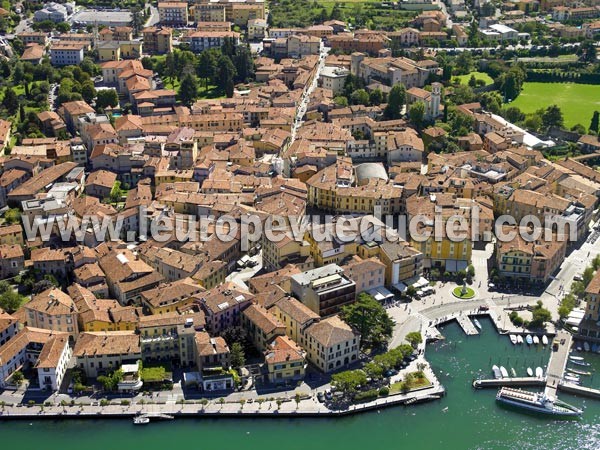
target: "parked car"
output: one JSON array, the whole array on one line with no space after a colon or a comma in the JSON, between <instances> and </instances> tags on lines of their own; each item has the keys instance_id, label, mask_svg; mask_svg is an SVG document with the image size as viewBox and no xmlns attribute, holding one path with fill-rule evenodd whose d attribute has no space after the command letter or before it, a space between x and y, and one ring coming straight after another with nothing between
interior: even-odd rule
<instances>
[{"instance_id":1,"label":"parked car","mask_svg":"<svg viewBox=\"0 0 600 450\"><path fill-rule=\"evenodd\" d=\"M325 398L324 394L322 393L324 392L318 392L317 394L317 398L320 403L323 403Z\"/></svg>"}]
</instances>

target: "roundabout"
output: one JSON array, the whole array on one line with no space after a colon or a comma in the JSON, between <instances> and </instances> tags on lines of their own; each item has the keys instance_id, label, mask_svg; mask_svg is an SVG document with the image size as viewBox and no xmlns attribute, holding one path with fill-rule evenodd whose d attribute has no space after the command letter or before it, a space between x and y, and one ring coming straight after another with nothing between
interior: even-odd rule
<instances>
[{"instance_id":1,"label":"roundabout","mask_svg":"<svg viewBox=\"0 0 600 450\"><path fill-rule=\"evenodd\" d=\"M472 288L465 286L458 286L452 290L452 294L457 298L462 299L471 299L475 297L475 292Z\"/></svg>"}]
</instances>

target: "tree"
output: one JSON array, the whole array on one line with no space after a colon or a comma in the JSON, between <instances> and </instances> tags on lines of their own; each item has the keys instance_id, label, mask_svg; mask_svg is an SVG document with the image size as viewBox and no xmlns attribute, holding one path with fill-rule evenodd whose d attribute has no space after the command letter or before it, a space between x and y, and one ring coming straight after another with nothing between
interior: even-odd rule
<instances>
[{"instance_id":1,"label":"tree","mask_svg":"<svg viewBox=\"0 0 600 450\"><path fill-rule=\"evenodd\" d=\"M582 275L582 283L586 286L588 286L592 280L594 276L594 268L592 267L587 267L584 271Z\"/></svg>"},{"instance_id":2,"label":"tree","mask_svg":"<svg viewBox=\"0 0 600 450\"><path fill-rule=\"evenodd\" d=\"M331 384L338 390L347 396L351 396L355 393L358 386L365 385L367 382L367 377L364 371L359 369L359 370L344 371L331 376Z\"/></svg>"},{"instance_id":3,"label":"tree","mask_svg":"<svg viewBox=\"0 0 600 450\"><path fill-rule=\"evenodd\" d=\"M195 75L188 73L183 78L179 90L179 97L183 104L190 106L198 97L198 81Z\"/></svg>"},{"instance_id":4,"label":"tree","mask_svg":"<svg viewBox=\"0 0 600 450\"><path fill-rule=\"evenodd\" d=\"M420 332L410 332L405 336L405 340L410 343L410 344L413 348L417 348L420 343L422 343L422 336Z\"/></svg>"},{"instance_id":5,"label":"tree","mask_svg":"<svg viewBox=\"0 0 600 450\"><path fill-rule=\"evenodd\" d=\"M374 379L374 380L382 378L384 374L384 370L382 366L373 361L372 361L365 364L364 368L363 368L369 378Z\"/></svg>"},{"instance_id":6,"label":"tree","mask_svg":"<svg viewBox=\"0 0 600 450\"><path fill-rule=\"evenodd\" d=\"M229 327L222 331L221 335L225 340L230 348L232 347L234 343L238 343L243 344L246 340L246 333L244 329L238 326Z\"/></svg>"},{"instance_id":7,"label":"tree","mask_svg":"<svg viewBox=\"0 0 600 450\"><path fill-rule=\"evenodd\" d=\"M89 80L83 84L81 88L81 94L83 98L88 104L92 102L96 95L96 90L92 81L90 80Z\"/></svg>"},{"instance_id":8,"label":"tree","mask_svg":"<svg viewBox=\"0 0 600 450\"><path fill-rule=\"evenodd\" d=\"M205 88L208 87L208 82L214 78L217 64L217 60L214 52L210 50L204 50L200 55L198 59L198 64L196 68L196 72L199 77L204 80Z\"/></svg>"},{"instance_id":9,"label":"tree","mask_svg":"<svg viewBox=\"0 0 600 450\"><path fill-rule=\"evenodd\" d=\"M121 200L123 193L121 189L121 182L119 181L115 181L109 195L111 201L116 203L117 202Z\"/></svg>"},{"instance_id":10,"label":"tree","mask_svg":"<svg viewBox=\"0 0 600 450\"><path fill-rule=\"evenodd\" d=\"M357 301L350 305L343 307L341 313L341 318L358 331L361 335L361 346L364 348L375 348L386 344L392 334L394 323L385 310L371 295L363 292L358 297Z\"/></svg>"},{"instance_id":11,"label":"tree","mask_svg":"<svg viewBox=\"0 0 600 450\"><path fill-rule=\"evenodd\" d=\"M505 101L514 100L519 95L526 77L525 71L519 66L513 66L506 72L502 72L499 77L495 81L495 83L504 96Z\"/></svg>"},{"instance_id":12,"label":"tree","mask_svg":"<svg viewBox=\"0 0 600 450\"><path fill-rule=\"evenodd\" d=\"M598 111L594 111L591 121L590 125L589 130L594 132L594 133L598 134L600 127L600 114Z\"/></svg>"},{"instance_id":13,"label":"tree","mask_svg":"<svg viewBox=\"0 0 600 450\"><path fill-rule=\"evenodd\" d=\"M384 117L389 120L396 119L400 119L402 109L406 101L406 90L404 84L398 83L393 86L388 96L388 102L384 111Z\"/></svg>"},{"instance_id":14,"label":"tree","mask_svg":"<svg viewBox=\"0 0 600 450\"><path fill-rule=\"evenodd\" d=\"M550 311L543 307L542 301L538 301L532 312L532 319L529 326L536 328L537 327L543 327L546 322L550 321L552 317Z\"/></svg>"},{"instance_id":15,"label":"tree","mask_svg":"<svg viewBox=\"0 0 600 450\"><path fill-rule=\"evenodd\" d=\"M585 134L586 134L586 130L584 126L581 124L576 124L571 127L570 131L572 131L582 135Z\"/></svg>"},{"instance_id":16,"label":"tree","mask_svg":"<svg viewBox=\"0 0 600 450\"><path fill-rule=\"evenodd\" d=\"M425 103L420 100L415 102L410 106L409 111L409 115L410 121L414 124L417 129L421 128L424 122L425 116L425 108L426 110Z\"/></svg>"},{"instance_id":17,"label":"tree","mask_svg":"<svg viewBox=\"0 0 600 450\"><path fill-rule=\"evenodd\" d=\"M375 105L375 106L379 105L384 102L384 97L383 93L379 88L372 90L369 95L369 101L371 105Z\"/></svg>"},{"instance_id":18,"label":"tree","mask_svg":"<svg viewBox=\"0 0 600 450\"><path fill-rule=\"evenodd\" d=\"M245 365L245 357L244 350L242 346L239 342L234 342L231 348L231 364L234 369L238 370Z\"/></svg>"},{"instance_id":19,"label":"tree","mask_svg":"<svg viewBox=\"0 0 600 450\"><path fill-rule=\"evenodd\" d=\"M18 109L19 103L18 97L14 91L11 87L7 87L4 93L4 97L2 101L2 105L7 109L9 114L11 115L16 113Z\"/></svg>"},{"instance_id":20,"label":"tree","mask_svg":"<svg viewBox=\"0 0 600 450\"><path fill-rule=\"evenodd\" d=\"M469 77L468 85L473 88L475 88L477 85L477 80L475 76L473 75L471 75L470 79ZM466 53L465 51L464 53Z\"/></svg>"},{"instance_id":21,"label":"tree","mask_svg":"<svg viewBox=\"0 0 600 450\"><path fill-rule=\"evenodd\" d=\"M356 90L352 93L351 98L353 104L369 106L369 96L368 92L364 89L359 89L357 90Z\"/></svg>"},{"instance_id":22,"label":"tree","mask_svg":"<svg viewBox=\"0 0 600 450\"><path fill-rule=\"evenodd\" d=\"M232 98L233 94L233 81L236 74L236 69L229 57L223 55L218 59L217 68L218 75L217 84L221 89L225 90L227 96Z\"/></svg>"},{"instance_id":23,"label":"tree","mask_svg":"<svg viewBox=\"0 0 600 450\"><path fill-rule=\"evenodd\" d=\"M512 123L516 123L524 121L526 116L525 115L518 107L513 106L508 108L504 111L504 116L508 121Z\"/></svg>"},{"instance_id":24,"label":"tree","mask_svg":"<svg viewBox=\"0 0 600 450\"><path fill-rule=\"evenodd\" d=\"M348 99L344 96L335 96L333 100L336 106L343 107L347 107L349 103L348 104Z\"/></svg>"},{"instance_id":25,"label":"tree","mask_svg":"<svg viewBox=\"0 0 600 450\"><path fill-rule=\"evenodd\" d=\"M67 22L59 22L61 23L57 23L55 26L56 31L63 33L68 33L71 29L71 25Z\"/></svg>"},{"instance_id":26,"label":"tree","mask_svg":"<svg viewBox=\"0 0 600 450\"><path fill-rule=\"evenodd\" d=\"M17 208L12 208L7 211L6 211L4 215L4 219L7 224L15 224L20 222L21 220L21 214L19 209Z\"/></svg>"},{"instance_id":27,"label":"tree","mask_svg":"<svg viewBox=\"0 0 600 450\"><path fill-rule=\"evenodd\" d=\"M556 127L562 127L564 122L563 113L557 105L550 105L545 111L542 116L542 123L545 128Z\"/></svg>"},{"instance_id":28,"label":"tree","mask_svg":"<svg viewBox=\"0 0 600 450\"><path fill-rule=\"evenodd\" d=\"M118 95L115 89L102 89L97 91L96 106L98 108L105 109L110 106L111 107L115 107L119 104Z\"/></svg>"},{"instance_id":29,"label":"tree","mask_svg":"<svg viewBox=\"0 0 600 450\"><path fill-rule=\"evenodd\" d=\"M17 386L21 385L24 380L24 376L22 372L19 369L12 374L12 380Z\"/></svg>"},{"instance_id":30,"label":"tree","mask_svg":"<svg viewBox=\"0 0 600 450\"><path fill-rule=\"evenodd\" d=\"M24 297L19 294L11 288L0 295L0 308L1 308L9 313L16 311L21 305L24 301Z\"/></svg>"}]
</instances>

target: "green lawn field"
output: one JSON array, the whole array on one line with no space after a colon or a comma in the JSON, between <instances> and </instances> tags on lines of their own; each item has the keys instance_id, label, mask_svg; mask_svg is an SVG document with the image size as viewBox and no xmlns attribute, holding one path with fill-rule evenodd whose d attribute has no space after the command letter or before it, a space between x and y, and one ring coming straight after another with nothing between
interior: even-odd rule
<instances>
[{"instance_id":1,"label":"green lawn field","mask_svg":"<svg viewBox=\"0 0 600 450\"><path fill-rule=\"evenodd\" d=\"M493 79L486 73L482 72L471 72L471 73L454 77L452 78L457 78L460 80L461 84L468 84L469 81L472 75L478 80L482 80L484 81L486 85L492 84L493 83Z\"/></svg>"},{"instance_id":2,"label":"green lawn field","mask_svg":"<svg viewBox=\"0 0 600 450\"><path fill-rule=\"evenodd\" d=\"M565 126L569 128L576 124L580 123L587 128L590 123L594 110L600 110L600 85L594 85L570 83L557 83L525 82L522 91L515 101L510 103L511 106L516 106L526 113L531 113L554 104L558 105L562 110L565 122Z\"/></svg>"}]
</instances>

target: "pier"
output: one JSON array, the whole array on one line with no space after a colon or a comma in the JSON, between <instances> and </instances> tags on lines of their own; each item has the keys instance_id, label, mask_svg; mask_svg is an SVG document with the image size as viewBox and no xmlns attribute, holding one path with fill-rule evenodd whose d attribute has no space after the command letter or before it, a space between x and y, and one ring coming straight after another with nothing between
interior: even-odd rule
<instances>
[{"instance_id":1,"label":"pier","mask_svg":"<svg viewBox=\"0 0 600 450\"><path fill-rule=\"evenodd\" d=\"M456 318L458 323L465 333L466 335L470 336L479 334L479 332L467 314L459 314Z\"/></svg>"},{"instance_id":2,"label":"pier","mask_svg":"<svg viewBox=\"0 0 600 450\"><path fill-rule=\"evenodd\" d=\"M546 380L546 386L545 391L546 395L556 397L558 387L563 378L572 342L572 335L564 331L560 331L555 337L552 343L552 350L550 360L547 367Z\"/></svg>"},{"instance_id":3,"label":"pier","mask_svg":"<svg viewBox=\"0 0 600 450\"><path fill-rule=\"evenodd\" d=\"M489 379L481 379L473 381L473 387L477 389L496 387L502 387L507 386L507 387L530 386L543 386L546 384L546 380L544 378L530 377L515 377L511 378Z\"/></svg>"}]
</instances>

